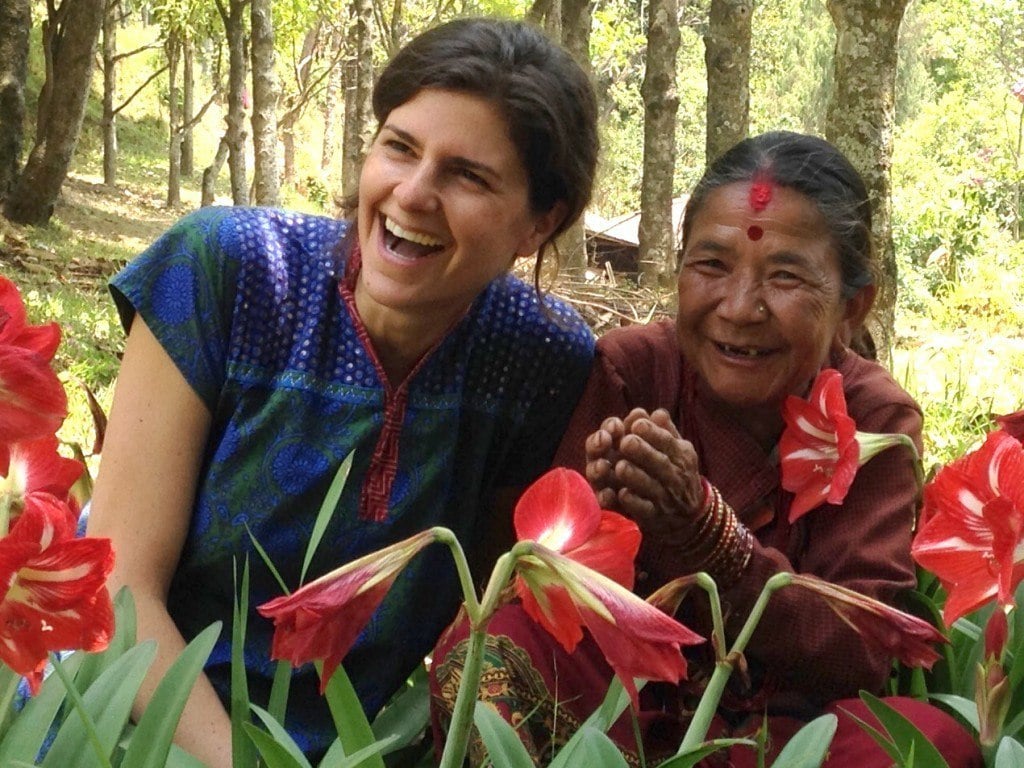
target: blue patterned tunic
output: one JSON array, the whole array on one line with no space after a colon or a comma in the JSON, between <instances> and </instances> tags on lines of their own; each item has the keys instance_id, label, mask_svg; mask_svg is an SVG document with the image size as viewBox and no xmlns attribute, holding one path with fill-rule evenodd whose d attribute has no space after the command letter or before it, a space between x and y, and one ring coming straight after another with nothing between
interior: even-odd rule
<instances>
[{"instance_id":1,"label":"blue patterned tunic","mask_svg":"<svg viewBox=\"0 0 1024 768\"><path fill-rule=\"evenodd\" d=\"M246 526L264 547L290 587L295 588L316 513L343 458L354 452L352 473L306 580L436 524L451 527L465 545L487 535L487 510L495 489L525 485L546 469L589 371L594 346L590 331L572 310L555 299L540 300L533 289L510 275L494 280L409 379L406 391L393 391L385 382L345 287L345 222L261 208L204 209L183 219L112 280L112 291L127 328L138 311L214 417L195 499L194 514L169 597L169 610L187 639L218 619L226 624L206 670L225 702L228 695L233 566L248 557L252 572L251 609L281 592L250 543ZM429 651L461 601L448 550L431 546L408 566L344 662L368 714L372 717ZM323 752L335 733L317 690L317 675L309 664L294 674L288 713L288 729L311 755ZM274 670L269 658L270 622L250 610L245 654L252 701L265 704ZM375 510L371 499L382 494L386 503Z\"/></svg>"}]
</instances>

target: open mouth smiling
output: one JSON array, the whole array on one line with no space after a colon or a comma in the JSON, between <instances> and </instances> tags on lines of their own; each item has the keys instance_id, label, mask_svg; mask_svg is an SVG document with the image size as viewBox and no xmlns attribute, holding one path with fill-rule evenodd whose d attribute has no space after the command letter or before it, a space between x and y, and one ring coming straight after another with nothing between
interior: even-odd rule
<instances>
[{"instance_id":1,"label":"open mouth smiling","mask_svg":"<svg viewBox=\"0 0 1024 768\"><path fill-rule=\"evenodd\" d=\"M715 346L721 351L729 356L751 359L765 357L773 353L773 349L748 346L736 346L718 342L714 342Z\"/></svg>"},{"instance_id":2,"label":"open mouth smiling","mask_svg":"<svg viewBox=\"0 0 1024 768\"><path fill-rule=\"evenodd\" d=\"M445 243L427 234L405 229L387 216L382 216L382 222L385 244L389 250L403 257L416 259L430 256L444 249Z\"/></svg>"}]
</instances>

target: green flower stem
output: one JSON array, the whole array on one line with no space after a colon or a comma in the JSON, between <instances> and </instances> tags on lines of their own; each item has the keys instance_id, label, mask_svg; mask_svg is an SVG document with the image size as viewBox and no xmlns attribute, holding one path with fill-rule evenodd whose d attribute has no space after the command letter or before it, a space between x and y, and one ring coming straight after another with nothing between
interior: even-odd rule
<instances>
[{"instance_id":1,"label":"green flower stem","mask_svg":"<svg viewBox=\"0 0 1024 768\"><path fill-rule=\"evenodd\" d=\"M904 445L911 452L918 488L919 489L923 488L925 481L924 471L922 462L916 446L911 438L904 434L899 434L900 444Z\"/></svg>"},{"instance_id":2,"label":"green flower stem","mask_svg":"<svg viewBox=\"0 0 1024 768\"><path fill-rule=\"evenodd\" d=\"M716 661L714 670L677 752L680 755L695 749L705 740L727 682L734 668L736 661L744 651L763 614L769 600L775 591L791 583L791 573L781 572L774 575L766 582L761 592L729 653ZM707 589L700 576L707 576L701 573L696 583ZM714 630L717 634L720 627L716 626ZM717 599L717 587L713 593ZM713 606L718 600L712 599ZM716 621L722 621L720 616Z\"/></svg>"},{"instance_id":3,"label":"green flower stem","mask_svg":"<svg viewBox=\"0 0 1024 768\"><path fill-rule=\"evenodd\" d=\"M92 745L101 768L112 768L109 758L104 749L95 728L95 724L89 715L84 701L73 681L66 673L56 653L50 653L53 670L59 676L66 691L81 719L90 743Z\"/></svg>"},{"instance_id":4,"label":"green flower stem","mask_svg":"<svg viewBox=\"0 0 1024 768\"><path fill-rule=\"evenodd\" d=\"M462 568L460 574L466 596L466 608L470 626L469 641L453 712L439 768L461 768L467 750L482 669L487 625L500 604L501 597L513 573L516 562L521 554L529 553L529 542L515 544L511 551L501 556L496 563L481 602L477 602L467 565L465 569L466 578L462 580ZM458 566L460 556L464 564L466 559L456 540L454 546L450 545ZM447 539L439 537L439 541L449 543Z\"/></svg>"},{"instance_id":5,"label":"green flower stem","mask_svg":"<svg viewBox=\"0 0 1024 768\"><path fill-rule=\"evenodd\" d=\"M463 592L466 609L471 621L471 625L475 623L480 613L480 605L477 598L470 568L463 549L458 539L451 530L440 526L432 528L436 541L447 546L451 552Z\"/></svg>"},{"instance_id":6,"label":"green flower stem","mask_svg":"<svg viewBox=\"0 0 1024 768\"><path fill-rule=\"evenodd\" d=\"M717 660L723 656L726 646L723 615L721 609L721 602L716 583L708 573L701 571L696 576L696 584L708 594L712 618L713 647L715 651Z\"/></svg>"},{"instance_id":7,"label":"green flower stem","mask_svg":"<svg viewBox=\"0 0 1024 768\"><path fill-rule=\"evenodd\" d=\"M453 713L440 763L438 768L460 768L463 764L473 721L473 715L482 671L486 632L479 629L473 629L470 633L467 651Z\"/></svg>"}]
</instances>

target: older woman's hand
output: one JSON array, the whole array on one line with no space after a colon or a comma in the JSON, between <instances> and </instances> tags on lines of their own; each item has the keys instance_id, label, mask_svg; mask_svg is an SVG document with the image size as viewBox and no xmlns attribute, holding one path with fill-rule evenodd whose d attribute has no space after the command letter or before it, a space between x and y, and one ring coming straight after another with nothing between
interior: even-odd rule
<instances>
[{"instance_id":1,"label":"older woman's hand","mask_svg":"<svg viewBox=\"0 0 1024 768\"><path fill-rule=\"evenodd\" d=\"M637 521L644 533L686 536L699 524L705 495L696 453L692 444L681 437L667 412L661 408L650 415L644 409L634 409L625 419L609 418L586 441L586 473L603 507L617 510Z\"/></svg>"}]
</instances>

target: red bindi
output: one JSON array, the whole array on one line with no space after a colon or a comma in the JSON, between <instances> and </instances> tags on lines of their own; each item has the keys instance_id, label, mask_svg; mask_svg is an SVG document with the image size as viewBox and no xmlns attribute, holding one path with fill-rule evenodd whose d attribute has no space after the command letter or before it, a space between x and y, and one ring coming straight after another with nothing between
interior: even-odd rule
<instances>
[{"instance_id":1,"label":"red bindi","mask_svg":"<svg viewBox=\"0 0 1024 768\"><path fill-rule=\"evenodd\" d=\"M752 181L749 193L749 203L755 212L763 211L768 205L772 199L774 186L771 181L763 178L756 178Z\"/></svg>"},{"instance_id":2,"label":"red bindi","mask_svg":"<svg viewBox=\"0 0 1024 768\"><path fill-rule=\"evenodd\" d=\"M762 227L755 225L751 225L747 230L747 235L749 239L753 241L757 241L761 239L764 233Z\"/></svg>"}]
</instances>

